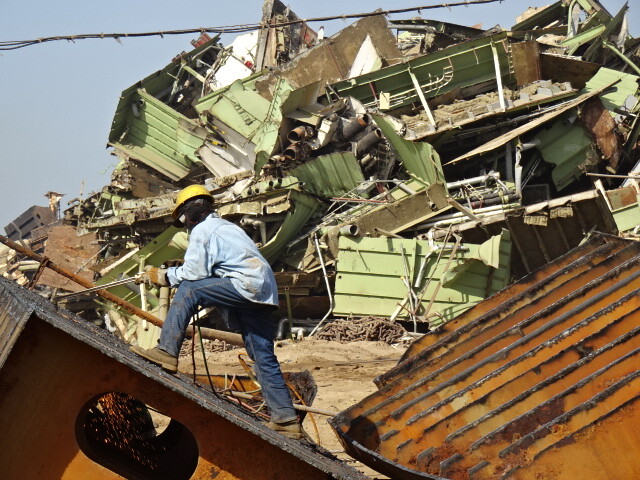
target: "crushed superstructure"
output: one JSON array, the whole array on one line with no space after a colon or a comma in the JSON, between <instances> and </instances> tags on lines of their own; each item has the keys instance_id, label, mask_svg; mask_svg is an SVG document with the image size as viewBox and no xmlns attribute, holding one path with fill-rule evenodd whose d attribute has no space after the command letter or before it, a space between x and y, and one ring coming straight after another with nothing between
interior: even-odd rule
<instances>
[{"instance_id":1,"label":"crushed superstructure","mask_svg":"<svg viewBox=\"0 0 640 480\"><path fill-rule=\"evenodd\" d=\"M628 33L628 4L612 14L597 0L562 1L525 12L510 29L469 27L419 18L388 21L383 14L364 17L329 38L317 33L278 0L264 2L261 30L240 35L228 46L204 34L166 66L121 92L107 142L119 162L103 190L70 203L61 220L41 223L35 206L5 229L8 237L102 285L181 257L189 244L186 233L172 226L171 212L178 189L201 183L215 196L218 215L243 227L275 270L280 296L278 337L321 333L334 319L382 318L431 339L441 338L451 322L460 326L486 302L573 254L584 242L633 246L640 236L640 41ZM434 443L409 426L413 419L392 418L397 410L366 406L382 415L374 421L362 413L343 415L333 423L348 449L397 478L433 478L463 471L481 478L496 478L497 472L536 471L509 463L474 464L476 453L454 457L448 443ZM155 346L160 330L130 311L94 293L57 299L62 294L82 290L75 284L42 272L44 263L26 259L0 244L0 272L107 329L127 342ZM170 290L129 284L108 288L109 293L161 320L166 313ZM376 395L381 405L411 401L384 387ZM199 320L215 328L226 328L216 311L205 311ZM622 289L616 289L603 308L621 301ZM471 408L472 398L455 400L455 409ZM434 375L432 390L451 378ZM412 386L405 392L412 398L423 393ZM440 423L428 426L439 434L446 428ZM514 426L513 435L534 435ZM419 367L431 373L431 361Z\"/></svg>"}]
</instances>

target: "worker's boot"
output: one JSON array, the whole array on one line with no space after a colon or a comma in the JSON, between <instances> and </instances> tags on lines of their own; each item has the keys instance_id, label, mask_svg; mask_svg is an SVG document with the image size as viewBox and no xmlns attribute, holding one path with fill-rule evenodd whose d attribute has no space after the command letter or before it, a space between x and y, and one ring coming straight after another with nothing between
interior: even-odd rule
<instances>
[{"instance_id":1,"label":"worker's boot","mask_svg":"<svg viewBox=\"0 0 640 480\"><path fill-rule=\"evenodd\" d=\"M287 422L282 423L266 422L268 427L284 436L292 439L312 441L308 435L297 420L292 420Z\"/></svg>"},{"instance_id":2,"label":"worker's boot","mask_svg":"<svg viewBox=\"0 0 640 480\"><path fill-rule=\"evenodd\" d=\"M138 346L131 346L130 350L137 354L158 365L170 372L177 372L178 359L170 354L156 347L151 349L145 349Z\"/></svg>"}]
</instances>

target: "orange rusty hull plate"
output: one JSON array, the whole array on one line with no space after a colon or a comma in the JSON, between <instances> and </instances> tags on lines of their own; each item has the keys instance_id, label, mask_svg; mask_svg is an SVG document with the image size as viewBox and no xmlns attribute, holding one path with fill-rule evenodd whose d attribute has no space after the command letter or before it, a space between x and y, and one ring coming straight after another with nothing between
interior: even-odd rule
<instances>
[{"instance_id":1,"label":"orange rusty hull plate","mask_svg":"<svg viewBox=\"0 0 640 480\"><path fill-rule=\"evenodd\" d=\"M434 334L419 340L395 368L377 379L380 390L329 421L352 456L377 465L377 469L399 480L424 478L477 479L513 478L533 479L545 471L544 479L565 478L558 473L572 471L570 465L582 461L568 452L589 451L585 438L601 446L611 434L602 426L620 426L620 436L637 440L638 423L627 424L628 419L635 419L640 392L640 243L599 234L586 243L461 315ZM589 473L590 479L631 478L612 474L640 470L639 442L625 449L629 454L609 456L603 451L600 460L603 468Z\"/></svg>"},{"instance_id":2,"label":"orange rusty hull plate","mask_svg":"<svg viewBox=\"0 0 640 480\"><path fill-rule=\"evenodd\" d=\"M232 404L193 383L187 375L172 375L132 353L121 340L68 312L56 309L42 297L0 277L0 350L2 357L0 372L0 427L3 437L0 459L3 480L42 478L82 479L165 478L270 480L275 478L363 480L367 477L318 448L283 437ZM146 405L172 419L164 432L151 432L149 420L143 417ZM180 475L173 475L175 464L180 464ZM138 429L137 419L147 422ZM122 404L122 398L130 399L131 403ZM171 430L175 420L180 426ZM139 431L149 435L136 436Z\"/></svg>"}]
</instances>

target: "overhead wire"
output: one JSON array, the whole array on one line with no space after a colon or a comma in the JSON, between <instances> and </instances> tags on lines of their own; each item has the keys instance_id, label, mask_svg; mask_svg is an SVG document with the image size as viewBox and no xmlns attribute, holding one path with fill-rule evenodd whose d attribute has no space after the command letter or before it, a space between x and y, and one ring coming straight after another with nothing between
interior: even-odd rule
<instances>
[{"instance_id":1,"label":"overhead wire","mask_svg":"<svg viewBox=\"0 0 640 480\"><path fill-rule=\"evenodd\" d=\"M369 17L373 16L397 14L425 10L501 2L505 0L464 0L462 1L397 9L383 10L378 10L371 12L338 15L286 21L266 24L262 23L254 23L214 27L203 27L187 29L131 33L99 33L52 36L26 40L0 41L0 51L10 51L50 42L59 41L74 42L78 40L95 39L114 39L119 42L123 39L157 36L162 37L167 36L200 33L226 34L235 33L243 33L268 28L278 28L305 23L311 23Z\"/></svg>"}]
</instances>

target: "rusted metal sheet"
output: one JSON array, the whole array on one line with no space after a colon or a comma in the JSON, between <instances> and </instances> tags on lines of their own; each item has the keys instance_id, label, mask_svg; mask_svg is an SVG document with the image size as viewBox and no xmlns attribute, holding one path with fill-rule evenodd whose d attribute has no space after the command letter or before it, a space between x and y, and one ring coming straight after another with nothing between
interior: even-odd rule
<instances>
[{"instance_id":1,"label":"rusted metal sheet","mask_svg":"<svg viewBox=\"0 0 640 480\"><path fill-rule=\"evenodd\" d=\"M511 46L516 84L520 86L539 80L543 79L541 75L541 69L540 48L538 43L533 41L523 42L513 43Z\"/></svg>"},{"instance_id":2,"label":"rusted metal sheet","mask_svg":"<svg viewBox=\"0 0 640 480\"><path fill-rule=\"evenodd\" d=\"M3 447L0 451L4 479L45 478L85 479L149 478L302 479L328 479L358 480L366 478L363 474L331 457L326 452L298 441L287 439L269 429L237 407L194 384L184 374L171 375L128 351L127 346L108 333L67 312L57 310L45 300L5 279L0 279L0 366L0 426L3 432ZM150 421L147 406L160 412L171 420L164 432L157 432Z\"/></svg>"},{"instance_id":3,"label":"rusted metal sheet","mask_svg":"<svg viewBox=\"0 0 640 480\"><path fill-rule=\"evenodd\" d=\"M289 63L265 75L256 85L258 91L266 98L270 98L272 86L281 77L296 88L302 87L318 81L329 84L346 79L363 42L369 35L378 53L386 64L390 64L400 58L401 54L397 48L395 38L391 31L387 27L387 19L383 16L372 16L357 21L330 37L316 43L316 45L292 59Z\"/></svg>"},{"instance_id":4,"label":"rusted metal sheet","mask_svg":"<svg viewBox=\"0 0 640 480\"><path fill-rule=\"evenodd\" d=\"M76 229L72 226L55 226L49 232L44 254L49 259L63 268L76 273L87 281L92 281L94 273L89 269L94 263L100 248L97 244L96 235L91 233L78 237ZM75 292L80 291L83 287L68 279L49 270L45 270L40 277L38 283Z\"/></svg>"},{"instance_id":5,"label":"rusted metal sheet","mask_svg":"<svg viewBox=\"0 0 640 480\"><path fill-rule=\"evenodd\" d=\"M612 172L616 172L620 164L622 152L621 138L616 133L616 126L613 118L610 113L604 106L599 98L593 98L584 103L580 116L584 126L594 139L602 155L607 161Z\"/></svg>"},{"instance_id":6,"label":"rusted metal sheet","mask_svg":"<svg viewBox=\"0 0 640 480\"><path fill-rule=\"evenodd\" d=\"M638 451L637 419L640 379L640 243L598 233L593 239L464 313L437 332L416 342L394 369L377 380L380 390L329 421L350 455L377 466L378 470L398 480L441 477L452 479L539 478L574 478L567 472L584 471L592 462L589 455L599 455L599 466L588 474L593 479L630 478L627 473L639 471L640 458L632 453L621 456L602 455L600 450L609 440L631 452Z\"/></svg>"},{"instance_id":7,"label":"rusted metal sheet","mask_svg":"<svg viewBox=\"0 0 640 480\"><path fill-rule=\"evenodd\" d=\"M553 80L555 82L570 82L573 87L580 90L585 87L587 81L593 77L597 71L601 68L600 64L582 61L572 57L567 57L558 55L541 53L540 60L542 72L542 78Z\"/></svg>"}]
</instances>

